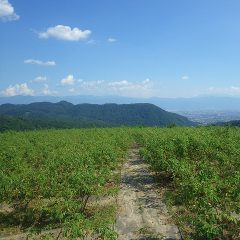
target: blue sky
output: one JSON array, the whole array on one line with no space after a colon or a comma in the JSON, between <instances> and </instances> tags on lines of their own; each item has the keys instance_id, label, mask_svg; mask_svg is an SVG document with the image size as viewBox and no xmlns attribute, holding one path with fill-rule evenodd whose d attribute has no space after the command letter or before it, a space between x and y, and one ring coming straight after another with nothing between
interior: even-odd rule
<instances>
[{"instance_id":1,"label":"blue sky","mask_svg":"<svg viewBox=\"0 0 240 240\"><path fill-rule=\"evenodd\" d=\"M88 1L78 0L43 0L39 1L21 0L0 0L0 95L6 96L23 95L78 95L82 94L93 95L115 95L137 97L189 97L206 94L211 95L240 95L240 0L234 0L142 0L92 0Z\"/></svg>"}]
</instances>

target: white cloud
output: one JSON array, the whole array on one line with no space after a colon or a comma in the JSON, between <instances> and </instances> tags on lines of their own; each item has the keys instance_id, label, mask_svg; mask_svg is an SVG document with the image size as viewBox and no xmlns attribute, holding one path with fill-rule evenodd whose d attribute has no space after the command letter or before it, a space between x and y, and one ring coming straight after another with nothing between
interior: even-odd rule
<instances>
[{"instance_id":1,"label":"white cloud","mask_svg":"<svg viewBox=\"0 0 240 240\"><path fill-rule=\"evenodd\" d=\"M10 21L17 20L20 18L14 11L14 7L11 5L12 4L7 1L9 0L0 0L0 18L4 21Z\"/></svg>"},{"instance_id":2,"label":"white cloud","mask_svg":"<svg viewBox=\"0 0 240 240\"><path fill-rule=\"evenodd\" d=\"M43 87L42 93L45 95L50 95L51 93L50 89L49 88L48 84L44 84L44 89Z\"/></svg>"},{"instance_id":3,"label":"white cloud","mask_svg":"<svg viewBox=\"0 0 240 240\"><path fill-rule=\"evenodd\" d=\"M229 87L209 87L207 91L213 94L220 94L235 95L239 95L240 93L240 86L231 86Z\"/></svg>"},{"instance_id":4,"label":"white cloud","mask_svg":"<svg viewBox=\"0 0 240 240\"><path fill-rule=\"evenodd\" d=\"M230 87L231 91L235 91L240 92L240 87L234 86L232 86Z\"/></svg>"},{"instance_id":5,"label":"white cloud","mask_svg":"<svg viewBox=\"0 0 240 240\"><path fill-rule=\"evenodd\" d=\"M63 86L70 85L74 85L75 84L77 80L75 79L73 75L69 74L71 75L69 75L65 78L64 78L60 81L60 85Z\"/></svg>"},{"instance_id":6,"label":"white cloud","mask_svg":"<svg viewBox=\"0 0 240 240\"><path fill-rule=\"evenodd\" d=\"M20 84L16 84L13 86L11 85L3 91L2 92L3 95L5 96L9 96L9 97L13 96L22 95L26 95L24 96L30 95L30 96L34 95L34 90L28 87L27 83L24 83Z\"/></svg>"},{"instance_id":7,"label":"white cloud","mask_svg":"<svg viewBox=\"0 0 240 240\"><path fill-rule=\"evenodd\" d=\"M47 81L47 77L45 76L39 76L35 78L30 82L46 82Z\"/></svg>"},{"instance_id":8,"label":"white cloud","mask_svg":"<svg viewBox=\"0 0 240 240\"><path fill-rule=\"evenodd\" d=\"M44 84L44 87L41 93L46 96L53 95L57 94L57 91L51 91L48 84Z\"/></svg>"},{"instance_id":9,"label":"white cloud","mask_svg":"<svg viewBox=\"0 0 240 240\"><path fill-rule=\"evenodd\" d=\"M108 86L113 87L125 87L130 85L132 84L127 81L127 80L124 80L120 81L110 82L109 81Z\"/></svg>"},{"instance_id":10,"label":"white cloud","mask_svg":"<svg viewBox=\"0 0 240 240\"><path fill-rule=\"evenodd\" d=\"M78 28L72 28L71 30L71 27L62 25L58 25L54 27L50 27L44 32L40 32L39 35L40 38L44 38L46 39L51 37L54 38L62 40L73 41L77 41L88 38L91 33L91 31L89 30L85 30L83 31Z\"/></svg>"},{"instance_id":11,"label":"white cloud","mask_svg":"<svg viewBox=\"0 0 240 240\"><path fill-rule=\"evenodd\" d=\"M88 41L87 40L87 44L96 44L96 41L93 39L92 39Z\"/></svg>"},{"instance_id":12,"label":"white cloud","mask_svg":"<svg viewBox=\"0 0 240 240\"><path fill-rule=\"evenodd\" d=\"M88 81L82 80L79 84L75 84L74 91L75 89L75 93L80 94L101 95L117 95L135 97L144 97L153 96L154 91L152 87L152 82L148 78L146 79L138 82L134 82L126 80L114 81L106 81L102 80Z\"/></svg>"},{"instance_id":13,"label":"white cloud","mask_svg":"<svg viewBox=\"0 0 240 240\"><path fill-rule=\"evenodd\" d=\"M75 88L70 88L68 91L72 93L76 92L75 91Z\"/></svg>"},{"instance_id":14,"label":"white cloud","mask_svg":"<svg viewBox=\"0 0 240 240\"><path fill-rule=\"evenodd\" d=\"M135 82L124 80L120 81L110 82L108 83L109 89L107 90L111 93L114 93L118 95L136 97L143 97L152 96L153 94L152 82L148 78L140 82Z\"/></svg>"},{"instance_id":15,"label":"white cloud","mask_svg":"<svg viewBox=\"0 0 240 240\"><path fill-rule=\"evenodd\" d=\"M93 90L96 91L94 90L98 91L101 87L104 87L104 85L103 85L105 81L104 80L90 81L83 81L83 79L80 83L80 87L83 89L93 91Z\"/></svg>"},{"instance_id":16,"label":"white cloud","mask_svg":"<svg viewBox=\"0 0 240 240\"><path fill-rule=\"evenodd\" d=\"M126 80L111 82L108 83L108 87L109 86L116 89L121 90L137 89L141 89L148 88L150 85L150 79L146 79L141 82L131 82Z\"/></svg>"},{"instance_id":17,"label":"white cloud","mask_svg":"<svg viewBox=\"0 0 240 240\"><path fill-rule=\"evenodd\" d=\"M28 59L23 61L25 62L23 63L28 64L32 64L46 66L56 66L56 62L54 61L46 61L44 62L40 60L30 59Z\"/></svg>"},{"instance_id":18,"label":"white cloud","mask_svg":"<svg viewBox=\"0 0 240 240\"><path fill-rule=\"evenodd\" d=\"M180 78L183 80L189 80L191 78L189 76L185 75Z\"/></svg>"},{"instance_id":19,"label":"white cloud","mask_svg":"<svg viewBox=\"0 0 240 240\"><path fill-rule=\"evenodd\" d=\"M117 40L116 38L111 38L111 37L106 40L111 43L118 41Z\"/></svg>"},{"instance_id":20,"label":"white cloud","mask_svg":"<svg viewBox=\"0 0 240 240\"><path fill-rule=\"evenodd\" d=\"M150 83L150 79L148 78L147 78L141 82L144 84Z\"/></svg>"}]
</instances>

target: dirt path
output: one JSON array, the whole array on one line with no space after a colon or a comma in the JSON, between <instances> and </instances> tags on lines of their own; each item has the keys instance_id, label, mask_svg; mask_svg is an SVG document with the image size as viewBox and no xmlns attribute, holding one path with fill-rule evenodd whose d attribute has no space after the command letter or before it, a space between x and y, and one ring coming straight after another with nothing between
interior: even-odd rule
<instances>
[{"instance_id":1,"label":"dirt path","mask_svg":"<svg viewBox=\"0 0 240 240\"><path fill-rule=\"evenodd\" d=\"M171 218L168 213L165 205L162 201L160 196L157 192L157 187L154 178L148 169L148 165L139 157L139 149L137 148L130 149L128 159L123 166L121 176L121 189L117 200L119 207L119 211L116 223L116 230L119 236L118 240L142 240L146 239L151 240L163 239L167 240L176 240L181 239L178 229L175 225L171 223ZM26 233L16 235L7 237L0 237L0 239L9 240L23 240L28 239ZM56 237L59 233L58 229L47 232L43 232L43 234L49 233ZM40 239L40 235L38 237L34 239ZM87 238L91 240L96 238ZM61 236L60 239L64 239Z\"/></svg>"},{"instance_id":2,"label":"dirt path","mask_svg":"<svg viewBox=\"0 0 240 240\"><path fill-rule=\"evenodd\" d=\"M139 149L136 147L129 151L128 161L123 164L121 189L118 198L119 212L116 224L116 230L119 236L118 240L143 239L181 239L178 229L174 224L171 224L171 220L165 205L162 201L159 194L155 191L157 188L153 177L148 169L148 165L139 157Z\"/></svg>"}]
</instances>

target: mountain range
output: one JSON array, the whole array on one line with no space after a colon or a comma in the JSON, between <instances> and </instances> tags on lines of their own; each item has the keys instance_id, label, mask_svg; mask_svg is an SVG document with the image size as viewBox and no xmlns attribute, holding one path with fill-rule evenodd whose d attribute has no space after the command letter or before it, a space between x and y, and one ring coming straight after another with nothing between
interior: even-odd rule
<instances>
[{"instance_id":1,"label":"mountain range","mask_svg":"<svg viewBox=\"0 0 240 240\"><path fill-rule=\"evenodd\" d=\"M95 104L79 104L75 105L66 101L62 101L57 103L43 102L27 104L4 104L0 106L0 123L2 130L7 130L12 129L16 130L42 128L59 128L103 126L103 127L110 126L135 126L139 125L144 126L155 126L164 127L173 124L184 126L190 126L195 125L195 123L180 115L166 111L152 104L145 103L131 104L105 104L101 105ZM28 125L32 127L27 127Z\"/></svg>"},{"instance_id":2,"label":"mountain range","mask_svg":"<svg viewBox=\"0 0 240 240\"><path fill-rule=\"evenodd\" d=\"M177 112L182 111L204 111L208 110L213 111L240 111L240 97L218 96L203 96L188 98L161 98L157 97L145 98L135 98L116 96L93 96L81 95L79 96L68 96L62 97L58 96L24 96L4 97L0 97L0 104L10 103L13 104L28 104L36 102L49 102L56 103L60 101L67 101L73 104L78 104L85 103L96 104L115 103L120 104L143 103L150 103L160 107L169 111Z\"/></svg>"}]
</instances>

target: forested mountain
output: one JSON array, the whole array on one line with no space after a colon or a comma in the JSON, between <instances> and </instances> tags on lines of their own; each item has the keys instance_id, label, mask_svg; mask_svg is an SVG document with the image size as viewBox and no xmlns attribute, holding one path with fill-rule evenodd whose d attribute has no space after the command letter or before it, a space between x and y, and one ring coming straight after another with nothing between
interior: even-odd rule
<instances>
[{"instance_id":1,"label":"forested mountain","mask_svg":"<svg viewBox=\"0 0 240 240\"><path fill-rule=\"evenodd\" d=\"M66 121L62 120L50 120L46 118L19 117L15 117L3 115L0 115L0 132L4 131L13 130L19 131L26 130L45 129L49 129L53 128L56 129L77 128L81 128L102 127L110 127L110 125L101 121L97 121L80 119L76 121L72 121L70 120Z\"/></svg>"},{"instance_id":2,"label":"forested mountain","mask_svg":"<svg viewBox=\"0 0 240 240\"><path fill-rule=\"evenodd\" d=\"M1 130L16 129L55 128L87 127L112 126L122 126L120 125L133 126L139 125L148 126L159 126L164 127L172 124L189 126L195 124L184 117L177 114L168 112L154 105L145 103L133 104L124 104L120 105L116 104L106 104L102 105L92 104L84 104L74 105L66 101L62 101L58 103L53 103L45 102L22 105L4 104L0 106L0 116Z\"/></svg>"},{"instance_id":3,"label":"forested mountain","mask_svg":"<svg viewBox=\"0 0 240 240\"><path fill-rule=\"evenodd\" d=\"M200 96L188 98L161 98L157 97L143 98L136 98L117 96L104 96L82 95L75 96L22 96L4 97L0 97L0 104L4 104L8 103L15 104L27 104L39 102L49 102L56 103L64 100L71 103L76 104L88 103L93 104L98 104L113 103L122 104L143 103L148 103L153 104L169 111L175 112L184 111L192 112L213 111L240 111L240 97L228 96Z\"/></svg>"}]
</instances>

